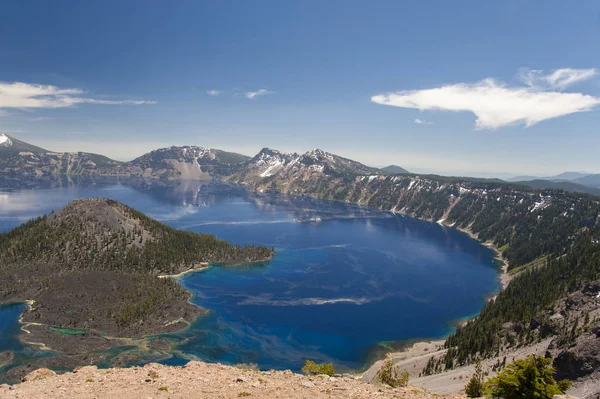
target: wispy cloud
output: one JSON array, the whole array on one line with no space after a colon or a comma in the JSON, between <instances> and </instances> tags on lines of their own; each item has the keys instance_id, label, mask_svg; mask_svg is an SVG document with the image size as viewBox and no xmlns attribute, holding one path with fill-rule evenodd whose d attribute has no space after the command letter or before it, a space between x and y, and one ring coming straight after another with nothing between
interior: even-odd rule
<instances>
[{"instance_id":1,"label":"wispy cloud","mask_svg":"<svg viewBox=\"0 0 600 399\"><path fill-rule=\"evenodd\" d=\"M574 113L589 111L600 104L600 98L580 93L567 93L551 89L563 88L594 76L595 70L560 69L546 75L538 71L534 72L530 83L525 79L527 86L510 87L491 78L472 84L462 83L452 84L430 89L394 92L376 95L371 98L372 102L385 105L423 110L469 111L476 115L476 129L493 129L512 124L523 123L528 127L542 121ZM541 87L536 81L546 82L548 88Z\"/></svg>"},{"instance_id":2,"label":"wispy cloud","mask_svg":"<svg viewBox=\"0 0 600 399\"><path fill-rule=\"evenodd\" d=\"M596 68L584 69L561 68L563 69L558 69L546 75L543 70L521 69L519 72L519 79L529 87L540 89L557 89L561 90L575 84L592 78L598 74Z\"/></svg>"},{"instance_id":3,"label":"wispy cloud","mask_svg":"<svg viewBox=\"0 0 600 399\"><path fill-rule=\"evenodd\" d=\"M253 99L259 96L269 95L270 94L274 94L275 92L264 89L259 89L259 90L252 92L247 92L243 94L249 99Z\"/></svg>"},{"instance_id":4,"label":"wispy cloud","mask_svg":"<svg viewBox=\"0 0 600 399\"><path fill-rule=\"evenodd\" d=\"M24 83L20 82L0 82L0 110L12 108L22 109L43 108L64 108L79 104L123 105L132 105L155 104L155 101L139 100L115 100L97 99L86 96L83 90L76 88L59 88L55 86Z\"/></svg>"},{"instance_id":5,"label":"wispy cloud","mask_svg":"<svg viewBox=\"0 0 600 399\"><path fill-rule=\"evenodd\" d=\"M416 118L414 121L414 123L419 124L421 124L430 125L434 123L430 122Z\"/></svg>"},{"instance_id":6,"label":"wispy cloud","mask_svg":"<svg viewBox=\"0 0 600 399\"><path fill-rule=\"evenodd\" d=\"M206 91L206 94L210 96L218 96L222 93L221 92L220 90L210 90Z\"/></svg>"}]
</instances>

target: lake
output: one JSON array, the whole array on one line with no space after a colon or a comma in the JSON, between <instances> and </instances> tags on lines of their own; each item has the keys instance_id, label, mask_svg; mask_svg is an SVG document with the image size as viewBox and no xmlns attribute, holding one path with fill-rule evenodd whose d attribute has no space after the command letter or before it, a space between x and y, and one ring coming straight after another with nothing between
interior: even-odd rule
<instances>
[{"instance_id":1,"label":"lake","mask_svg":"<svg viewBox=\"0 0 600 399\"><path fill-rule=\"evenodd\" d=\"M185 182L172 186L110 181L81 184L69 182L41 187L0 189L0 231L6 231L32 218L62 207L77 197L108 197L122 202L176 228L211 234L235 243L268 245L277 249L273 259L265 264L225 268L216 265L206 270L185 275L178 281L194 294L193 303L212 311L195 321L188 329L169 336L176 344L172 357L159 359L164 363L179 364L191 359L227 363L257 363L261 369L300 369L305 359L332 362L340 370L360 370L383 351L414 339L443 337L451 332L456 321L478 313L491 293L499 289L498 266L491 250L457 230L408 217L363 208L356 205L276 195L255 195L238 188L205 182ZM19 306L0 307L0 342L9 349L19 348L15 356L24 351L17 341Z\"/></svg>"}]
</instances>

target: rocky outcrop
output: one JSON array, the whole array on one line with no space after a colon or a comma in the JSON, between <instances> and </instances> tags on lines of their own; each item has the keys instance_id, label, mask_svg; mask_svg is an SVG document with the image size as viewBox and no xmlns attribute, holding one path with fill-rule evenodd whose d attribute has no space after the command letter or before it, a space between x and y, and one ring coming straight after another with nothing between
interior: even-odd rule
<instances>
[{"instance_id":1,"label":"rocky outcrop","mask_svg":"<svg viewBox=\"0 0 600 399\"><path fill-rule=\"evenodd\" d=\"M600 370L600 327L596 327L596 332L583 334L576 338L572 346L560 352L553 363L557 370L557 379L563 379L576 380Z\"/></svg>"},{"instance_id":2,"label":"rocky outcrop","mask_svg":"<svg viewBox=\"0 0 600 399\"><path fill-rule=\"evenodd\" d=\"M56 372L46 368L42 368L35 370L25 376L22 380L23 382L32 381L37 381L46 379L51 377L56 376Z\"/></svg>"},{"instance_id":3,"label":"rocky outcrop","mask_svg":"<svg viewBox=\"0 0 600 399\"><path fill-rule=\"evenodd\" d=\"M192 146L184 146L178 147L174 146L155 150L131 161L124 163L110 173L123 176L170 179L195 180L204 180L219 176L228 175L237 171L237 165L249 159L247 156L204 147Z\"/></svg>"}]
</instances>

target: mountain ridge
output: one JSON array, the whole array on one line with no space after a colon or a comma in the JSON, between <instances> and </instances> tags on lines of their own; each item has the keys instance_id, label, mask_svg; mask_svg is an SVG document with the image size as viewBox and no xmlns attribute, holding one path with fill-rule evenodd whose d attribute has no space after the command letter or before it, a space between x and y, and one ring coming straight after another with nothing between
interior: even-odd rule
<instances>
[{"instance_id":1,"label":"mountain ridge","mask_svg":"<svg viewBox=\"0 0 600 399\"><path fill-rule=\"evenodd\" d=\"M563 172L557 175L549 176L527 176L529 175L516 176L506 179L506 181L513 182L522 182L532 180L539 180L562 181L571 181L580 178L585 177L591 173L580 172L566 171L568 172Z\"/></svg>"},{"instance_id":2,"label":"mountain ridge","mask_svg":"<svg viewBox=\"0 0 600 399\"><path fill-rule=\"evenodd\" d=\"M209 179L230 176L245 172L246 176L255 175L262 178L281 172L291 175L322 173L338 176L368 174L383 174L381 170L368 166L356 161L318 149L313 149L302 154L294 153L285 153L265 147L253 157L206 147L189 146L173 146L154 150L127 162L118 162L96 154L80 153L55 153L40 148L34 155L12 151L10 156L0 154L0 174L37 176L66 174L71 175L135 177L158 179Z\"/></svg>"},{"instance_id":3,"label":"mountain ridge","mask_svg":"<svg viewBox=\"0 0 600 399\"><path fill-rule=\"evenodd\" d=\"M40 147L35 146L25 142L17 139L4 133L0 133L0 156L5 156L9 154L17 154L20 152L44 153L51 152Z\"/></svg>"},{"instance_id":4,"label":"mountain ridge","mask_svg":"<svg viewBox=\"0 0 600 399\"><path fill-rule=\"evenodd\" d=\"M512 182L510 183L524 185L536 189L544 190L549 189L562 190L572 192L577 192L590 194L600 196L600 188L596 188L590 185L585 185L577 183L577 179L568 181L539 180L537 178L536 180L518 181Z\"/></svg>"},{"instance_id":5,"label":"mountain ridge","mask_svg":"<svg viewBox=\"0 0 600 399\"><path fill-rule=\"evenodd\" d=\"M590 187L599 188L600 188L600 174L591 174L573 180L572 182L585 185Z\"/></svg>"}]
</instances>

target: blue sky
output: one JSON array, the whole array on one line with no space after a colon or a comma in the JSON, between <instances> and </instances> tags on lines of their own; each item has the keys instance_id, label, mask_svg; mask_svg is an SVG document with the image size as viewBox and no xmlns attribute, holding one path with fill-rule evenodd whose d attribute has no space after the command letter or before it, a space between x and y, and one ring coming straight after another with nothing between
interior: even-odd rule
<instances>
[{"instance_id":1,"label":"blue sky","mask_svg":"<svg viewBox=\"0 0 600 399\"><path fill-rule=\"evenodd\" d=\"M252 155L262 147L301 152L316 147L373 165L398 164L411 170L447 174L550 174L572 169L599 173L600 119L600 51L600 4L596 1L409 2L391 1L153 1L18 1L0 2L0 131L54 150L100 152L118 159L130 159L156 147L184 144L204 145Z\"/></svg>"}]
</instances>

